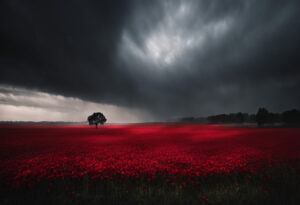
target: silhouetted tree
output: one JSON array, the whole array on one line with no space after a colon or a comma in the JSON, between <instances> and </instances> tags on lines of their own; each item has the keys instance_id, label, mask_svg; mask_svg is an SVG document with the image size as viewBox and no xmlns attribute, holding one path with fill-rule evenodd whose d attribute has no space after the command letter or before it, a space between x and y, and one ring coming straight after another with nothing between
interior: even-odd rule
<instances>
[{"instance_id":1,"label":"silhouetted tree","mask_svg":"<svg viewBox=\"0 0 300 205\"><path fill-rule=\"evenodd\" d=\"M90 125L96 125L96 129L98 126L98 124L102 124L103 125L107 120L103 114L99 112L95 113L94 113L88 117L89 126Z\"/></svg>"},{"instance_id":2,"label":"silhouetted tree","mask_svg":"<svg viewBox=\"0 0 300 205\"><path fill-rule=\"evenodd\" d=\"M291 110L289 110L282 113L282 121L286 123L295 123L300 122L300 111L295 109Z\"/></svg>"},{"instance_id":3,"label":"silhouetted tree","mask_svg":"<svg viewBox=\"0 0 300 205\"><path fill-rule=\"evenodd\" d=\"M243 123L245 120L245 115L242 113L240 112L236 114L236 122L239 123Z\"/></svg>"},{"instance_id":4,"label":"silhouetted tree","mask_svg":"<svg viewBox=\"0 0 300 205\"><path fill-rule=\"evenodd\" d=\"M242 113L240 112L238 113L222 114L210 116L206 117L207 121L215 123L243 123L247 121L249 117L248 113Z\"/></svg>"},{"instance_id":5,"label":"silhouetted tree","mask_svg":"<svg viewBox=\"0 0 300 205\"><path fill-rule=\"evenodd\" d=\"M262 126L267 122L269 115L269 113L267 109L265 108L259 108L257 113L256 116L256 121L258 125L258 126Z\"/></svg>"},{"instance_id":6,"label":"silhouetted tree","mask_svg":"<svg viewBox=\"0 0 300 205\"><path fill-rule=\"evenodd\" d=\"M273 113L269 112L267 122L272 123L270 124L277 123L281 122L281 117L279 113Z\"/></svg>"}]
</instances>

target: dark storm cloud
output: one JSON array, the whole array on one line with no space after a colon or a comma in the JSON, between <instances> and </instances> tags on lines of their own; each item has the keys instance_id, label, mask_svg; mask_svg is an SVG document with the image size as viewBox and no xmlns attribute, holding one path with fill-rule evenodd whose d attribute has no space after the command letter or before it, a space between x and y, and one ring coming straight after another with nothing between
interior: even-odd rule
<instances>
[{"instance_id":1,"label":"dark storm cloud","mask_svg":"<svg viewBox=\"0 0 300 205\"><path fill-rule=\"evenodd\" d=\"M191 1L73 1L69 3L62 1L38 1L2 1L0 22L1 30L0 84L16 85L62 95L77 97L86 100L145 109L160 118L189 115L203 115L235 111L255 112L258 106L266 106L273 111L280 111L294 107L299 109L300 97L295 91L300 89L299 48L300 25L298 14L300 4L297 0L279 1L270 0L260 1L251 0L237 1L233 0Z\"/></svg>"},{"instance_id":2,"label":"dark storm cloud","mask_svg":"<svg viewBox=\"0 0 300 205\"><path fill-rule=\"evenodd\" d=\"M157 96L154 109L161 108L160 113L165 111L191 114L195 113L204 114L225 112L246 111L255 112L258 106L266 106L275 111L279 111L293 107L299 107L300 98L294 91L299 89L299 42L300 26L297 12L300 8L298 2L293 1L192 1L188 16L181 22L174 22L174 29L169 33L183 32L183 37L196 35L195 39L203 37L203 43L191 48L177 56L178 61L170 67L174 70L159 71L157 76L151 72L144 75L149 77L147 86L146 80L142 77L145 93L156 93L147 95L146 101L150 101L153 96ZM132 32L135 40L138 31L142 37L147 35L139 25ZM171 4L167 10L176 11L180 4ZM152 79L161 77L161 81ZM191 1L182 1L183 4ZM141 65L135 70L140 70ZM167 106L158 106L162 104Z\"/></svg>"},{"instance_id":3,"label":"dark storm cloud","mask_svg":"<svg viewBox=\"0 0 300 205\"><path fill-rule=\"evenodd\" d=\"M114 66L115 61L114 54L116 51L119 39L128 10L128 6L125 2L97 1L74 1L67 3L64 1L22 1L14 0L12 1L3 1L1 8L1 82L8 84L16 84L24 86L67 95L79 96L84 98L108 101L111 91L115 95L123 89L131 86L129 82L124 83L124 78L119 78L116 74ZM110 91L110 86L114 88ZM119 85L122 84L123 88Z\"/></svg>"}]
</instances>

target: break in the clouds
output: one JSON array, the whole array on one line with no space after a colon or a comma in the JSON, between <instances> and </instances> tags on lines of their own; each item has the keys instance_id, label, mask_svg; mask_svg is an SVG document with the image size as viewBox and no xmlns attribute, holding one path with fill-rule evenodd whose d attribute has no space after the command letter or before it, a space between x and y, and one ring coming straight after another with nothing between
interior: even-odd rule
<instances>
[{"instance_id":1,"label":"break in the clouds","mask_svg":"<svg viewBox=\"0 0 300 205\"><path fill-rule=\"evenodd\" d=\"M87 121L87 116L100 109L108 119L108 123L130 123L135 122L154 121L150 114L138 109L126 109L122 107L111 105L89 102L78 99L79 98L66 97L59 95L54 95L38 91L0 85L0 121L29 121L27 120L36 121L58 121L82 122Z\"/></svg>"},{"instance_id":2,"label":"break in the clouds","mask_svg":"<svg viewBox=\"0 0 300 205\"><path fill-rule=\"evenodd\" d=\"M202 116L219 113L240 111L247 112L255 112L259 106L264 106L275 112L293 108L299 108L300 98L296 91L300 89L300 71L299 66L300 42L299 1L295 0L222 0L197 0L111 1L36 1L5 0L0 3L0 42L0 84L21 87L29 92L33 90L46 93L50 96L60 96L66 99L77 99L82 101L119 107L130 112L136 108L156 119L169 119L174 117L191 115ZM1 111L12 109L8 106L14 106L19 109L21 105L29 107L36 104L18 99L18 103L7 97L1 97L7 102ZM65 106L56 106L57 113L64 112ZM77 106L74 100L68 103ZM101 107L102 112L109 108Z\"/></svg>"}]
</instances>

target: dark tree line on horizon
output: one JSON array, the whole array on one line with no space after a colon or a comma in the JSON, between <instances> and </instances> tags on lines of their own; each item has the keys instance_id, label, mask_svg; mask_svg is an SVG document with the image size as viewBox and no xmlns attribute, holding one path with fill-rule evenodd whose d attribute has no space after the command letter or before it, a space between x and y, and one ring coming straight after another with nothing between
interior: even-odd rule
<instances>
[{"instance_id":1,"label":"dark tree line on horizon","mask_svg":"<svg viewBox=\"0 0 300 205\"><path fill-rule=\"evenodd\" d=\"M257 123L259 127L265 124L285 123L286 124L295 124L300 123L300 111L296 109L288 110L281 113L274 113L270 112L265 108L259 108L256 114L251 114L239 112L238 113L222 114L209 116L205 118L199 118L189 117L183 118L179 121L184 122L199 122L220 123Z\"/></svg>"}]
</instances>

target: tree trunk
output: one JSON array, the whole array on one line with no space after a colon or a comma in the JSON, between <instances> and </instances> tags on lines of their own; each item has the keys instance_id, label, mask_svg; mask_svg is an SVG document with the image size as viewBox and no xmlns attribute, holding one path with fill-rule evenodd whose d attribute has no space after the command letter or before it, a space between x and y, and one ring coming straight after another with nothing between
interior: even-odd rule
<instances>
[{"instance_id":1,"label":"tree trunk","mask_svg":"<svg viewBox=\"0 0 300 205\"><path fill-rule=\"evenodd\" d=\"M96 128L98 128L98 124L96 122Z\"/></svg>"}]
</instances>

